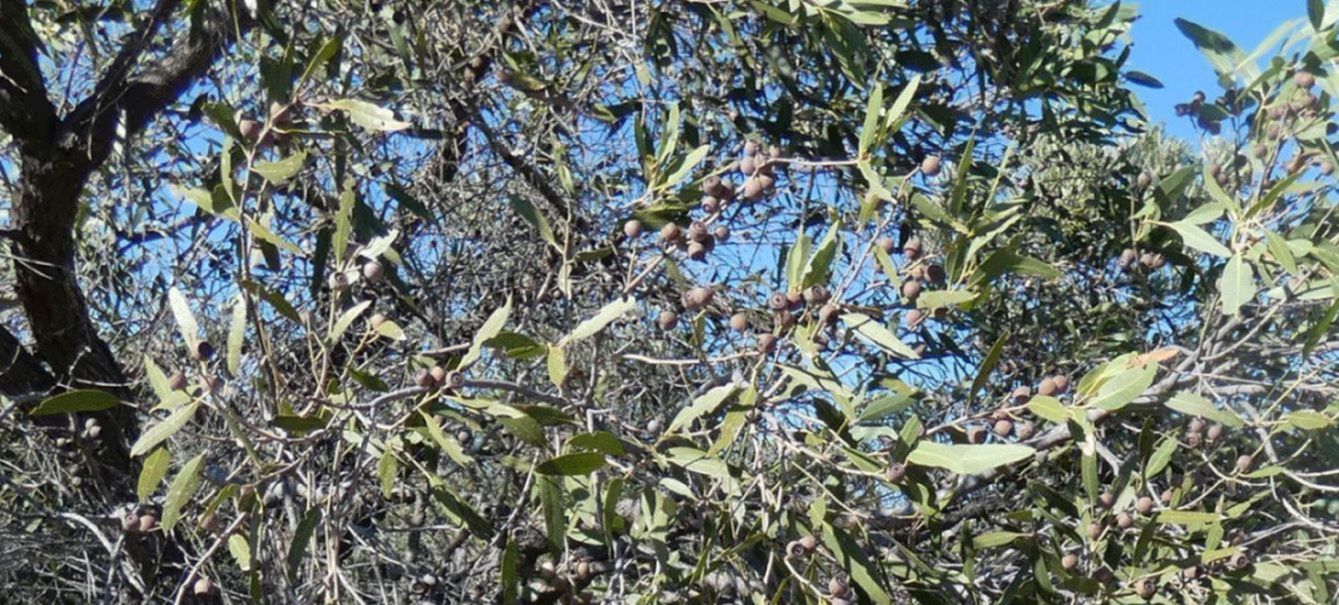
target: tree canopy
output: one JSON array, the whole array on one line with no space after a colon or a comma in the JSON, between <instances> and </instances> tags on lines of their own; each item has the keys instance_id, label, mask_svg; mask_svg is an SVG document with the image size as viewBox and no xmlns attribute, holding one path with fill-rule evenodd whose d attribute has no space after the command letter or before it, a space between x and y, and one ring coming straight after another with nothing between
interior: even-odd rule
<instances>
[{"instance_id":1,"label":"tree canopy","mask_svg":"<svg viewBox=\"0 0 1339 605\"><path fill-rule=\"evenodd\" d=\"M0 1L0 235L8 252L0 270L1 587L17 602L974 603L1331 603L1339 589L1339 329L1339 237L1334 189L1339 4L1312 0L1255 50L1190 21L1176 21L1222 84L1175 107L1197 139L1173 138L1149 117L1137 90L1163 84L1128 65L1136 6L1096 0L330 1Z\"/></svg>"}]
</instances>

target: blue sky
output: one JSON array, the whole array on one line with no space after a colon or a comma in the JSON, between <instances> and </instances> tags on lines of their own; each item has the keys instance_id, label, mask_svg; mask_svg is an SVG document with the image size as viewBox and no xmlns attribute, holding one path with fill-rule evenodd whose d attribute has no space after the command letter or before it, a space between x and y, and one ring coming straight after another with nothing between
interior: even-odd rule
<instances>
[{"instance_id":1,"label":"blue sky","mask_svg":"<svg viewBox=\"0 0 1339 605\"><path fill-rule=\"evenodd\" d=\"M1139 87L1138 91L1154 120L1168 123L1170 133L1194 140L1197 136L1184 118L1175 118L1173 111L1174 104L1187 101L1196 90L1204 90L1211 99L1221 93L1212 70L1207 62L1193 45L1175 26L1174 19L1181 17L1224 34L1249 53L1278 26L1286 21L1306 17L1306 0L1146 0L1138 3L1140 18L1133 27L1131 35L1134 44L1129 67L1151 74L1163 82L1166 87L1158 90Z\"/></svg>"}]
</instances>

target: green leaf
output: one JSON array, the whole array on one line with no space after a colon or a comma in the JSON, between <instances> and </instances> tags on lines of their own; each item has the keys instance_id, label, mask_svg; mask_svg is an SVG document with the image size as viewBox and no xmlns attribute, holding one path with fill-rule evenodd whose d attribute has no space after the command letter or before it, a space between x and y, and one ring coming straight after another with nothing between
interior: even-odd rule
<instances>
[{"instance_id":1,"label":"green leaf","mask_svg":"<svg viewBox=\"0 0 1339 605\"><path fill-rule=\"evenodd\" d=\"M1207 253L1226 258L1233 256L1231 250L1195 224L1183 221L1165 224L1180 234L1185 245Z\"/></svg>"},{"instance_id":2,"label":"green leaf","mask_svg":"<svg viewBox=\"0 0 1339 605\"><path fill-rule=\"evenodd\" d=\"M319 69L339 52L342 46L342 38L337 36L327 39L320 49L314 54L308 63L298 83L299 88Z\"/></svg>"},{"instance_id":3,"label":"green leaf","mask_svg":"<svg viewBox=\"0 0 1339 605\"><path fill-rule=\"evenodd\" d=\"M1026 404L1026 408L1035 415L1042 418L1055 423L1064 423L1073 418L1070 410L1057 399L1049 396L1038 395L1034 397Z\"/></svg>"},{"instance_id":4,"label":"green leaf","mask_svg":"<svg viewBox=\"0 0 1339 605\"><path fill-rule=\"evenodd\" d=\"M241 571L248 572L251 570L251 560L250 547L245 536L239 533L235 533L228 537L228 548L231 555L237 563Z\"/></svg>"},{"instance_id":5,"label":"green leaf","mask_svg":"<svg viewBox=\"0 0 1339 605\"><path fill-rule=\"evenodd\" d=\"M274 232L265 224L261 221L248 217L246 223L247 227L251 234L266 242L294 255L305 256L305 252L295 244L280 236Z\"/></svg>"},{"instance_id":6,"label":"green leaf","mask_svg":"<svg viewBox=\"0 0 1339 605\"><path fill-rule=\"evenodd\" d=\"M538 230L541 237L555 248L559 247L555 235L546 218L532 203L523 197L514 196L509 199L513 210L527 222Z\"/></svg>"},{"instance_id":7,"label":"green leaf","mask_svg":"<svg viewBox=\"0 0 1339 605\"><path fill-rule=\"evenodd\" d=\"M184 296L177 288L173 287L168 292L169 306L178 325L180 333L188 348L192 347L199 340L199 326Z\"/></svg>"},{"instance_id":8,"label":"green leaf","mask_svg":"<svg viewBox=\"0 0 1339 605\"><path fill-rule=\"evenodd\" d=\"M237 377L240 373L240 365L242 348L244 343L247 314L247 302L244 296L239 295L232 309L230 325L227 341L226 363L229 373Z\"/></svg>"},{"instance_id":9,"label":"green leaf","mask_svg":"<svg viewBox=\"0 0 1339 605\"><path fill-rule=\"evenodd\" d=\"M841 318L848 328L853 330L861 337L878 347L892 354L908 359L915 359L920 358L914 350L899 339L895 334L878 322L866 315L858 313L843 314Z\"/></svg>"},{"instance_id":10,"label":"green leaf","mask_svg":"<svg viewBox=\"0 0 1339 605\"><path fill-rule=\"evenodd\" d=\"M1235 73L1241 60L1244 59L1243 54L1230 39L1220 33L1201 26L1187 20L1178 18L1174 22L1180 31L1195 44L1208 60L1213 68L1221 75L1230 75Z\"/></svg>"},{"instance_id":11,"label":"green leaf","mask_svg":"<svg viewBox=\"0 0 1339 605\"><path fill-rule=\"evenodd\" d=\"M840 234L840 224L834 223L829 228L813 256L806 265L800 284L803 289L811 286L826 283L831 273L831 265L840 249L842 241Z\"/></svg>"},{"instance_id":12,"label":"green leaf","mask_svg":"<svg viewBox=\"0 0 1339 605\"><path fill-rule=\"evenodd\" d=\"M1021 275L1031 275L1047 279L1059 279L1063 274L1052 266L1040 260L1018 254L1009 249L1001 249L991 254L980 266L976 271L971 281L974 284L981 283L1009 273L1015 273Z\"/></svg>"},{"instance_id":13,"label":"green leaf","mask_svg":"<svg viewBox=\"0 0 1339 605\"><path fill-rule=\"evenodd\" d=\"M733 384L714 387L694 400L690 405L679 411L664 434L670 434L688 426L693 420L715 412L726 400L736 392L737 388Z\"/></svg>"},{"instance_id":14,"label":"green leaf","mask_svg":"<svg viewBox=\"0 0 1339 605\"><path fill-rule=\"evenodd\" d=\"M940 308L961 306L977 299L977 293L966 290L937 290L921 292L916 302L918 308L931 310Z\"/></svg>"},{"instance_id":15,"label":"green leaf","mask_svg":"<svg viewBox=\"0 0 1339 605\"><path fill-rule=\"evenodd\" d=\"M135 457L143 455L165 441L177 432L189 422L200 405L197 401L176 410L164 420L154 425L143 433L131 448L131 456Z\"/></svg>"},{"instance_id":16,"label":"green leaf","mask_svg":"<svg viewBox=\"0 0 1339 605\"><path fill-rule=\"evenodd\" d=\"M383 451L378 463L378 476L383 498L389 499L392 497L394 488L395 481L398 471L399 463L391 447L386 447Z\"/></svg>"},{"instance_id":17,"label":"green leaf","mask_svg":"<svg viewBox=\"0 0 1339 605\"><path fill-rule=\"evenodd\" d=\"M913 464L942 468L958 474L968 475L975 474L1030 458L1036 452L1032 447L1018 444L988 444L984 445L946 444L925 440L921 440L906 459Z\"/></svg>"},{"instance_id":18,"label":"green leaf","mask_svg":"<svg viewBox=\"0 0 1339 605\"><path fill-rule=\"evenodd\" d=\"M1225 314L1234 316L1238 314L1242 306L1253 299L1256 292L1253 272L1251 268L1240 255L1233 255L1224 268L1222 276L1219 281L1220 293Z\"/></svg>"},{"instance_id":19,"label":"green leaf","mask_svg":"<svg viewBox=\"0 0 1339 605\"><path fill-rule=\"evenodd\" d=\"M801 289L801 283L809 255L811 240L806 234L800 233L797 237L795 244L788 251L786 262L786 274L787 282L792 291L797 291Z\"/></svg>"},{"instance_id":20,"label":"green leaf","mask_svg":"<svg viewBox=\"0 0 1339 605\"><path fill-rule=\"evenodd\" d=\"M876 578L883 574L878 571L868 554L860 547L860 543L844 531L825 522L822 527L824 544L835 556L836 561L869 598L870 601L879 605L888 605L895 602Z\"/></svg>"},{"instance_id":21,"label":"green leaf","mask_svg":"<svg viewBox=\"0 0 1339 605\"><path fill-rule=\"evenodd\" d=\"M1286 422L1295 427L1304 430L1321 430L1333 426L1334 422L1332 418L1320 412L1312 410L1298 410L1290 413L1284 418Z\"/></svg>"},{"instance_id":22,"label":"green leaf","mask_svg":"<svg viewBox=\"0 0 1339 605\"><path fill-rule=\"evenodd\" d=\"M332 239L332 246L336 263L340 262L347 257L347 249L352 229L352 215L357 202L353 181L349 179L346 183L339 199L339 206L335 215L335 229Z\"/></svg>"},{"instance_id":23,"label":"green leaf","mask_svg":"<svg viewBox=\"0 0 1339 605\"><path fill-rule=\"evenodd\" d=\"M1191 525L1203 525L1218 522L1221 518L1219 514L1208 512L1169 510L1165 510L1157 513L1157 522L1164 524Z\"/></svg>"},{"instance_id":24,"label":"green leaf","mask_svg":"<svg viewBox=\"0 0 1339 605\"><path fill-rule=\"evenodd\" d=\"M587 338L597 333L611 323L625 316L636 313L639 307L638 302L630 297L619 299L607 304L594 316L580 323L565 337L557 345L561 347L573 342Z\"/></svg>"},{"instance_id":25,"label":"green leaf","mask_svg":"<svg viewBox=\"0 0 1339 605\"><path fill-rule=\"evenodd\" d=\"M516 605L519 587L518 582L519 555L515 540L509 538L504 551L500 567L501 595L502 605Z\"/></svg>"},{"instance_id":26,"label":"green leaf","mask_svg":"<svg viewBox=\"0 0 1339 605\"><path fill-rule=\"evenodd\" d=\"M901 411L915 403L915 399L909 391L897 392L884 395L870 402L859 415L858 421L864 423L873 421Z\"/></svg>"},{"instance_id":27,"label":"green leaf","mask_svg":"<svg viewBox=\"0 0 1339 605\"><path fill-rule=\"evenodd\" d=\"M1201 417L1234 428L1242 427L1245 423L1238 415L1227 410L1220 409L1211 402L1198 394L1188 391L1181 391L1175 395L1166 403L1167 407L1182 413Z\"/></svg>"},{"instance_id":28,"label":"green leaf","mask_svg":"<svg viewBox=\"0 0 1339 605\"><path fill-rule=\"evenodd\" d=\"M374 302L370 300L366 300L346 310L331 326L327 337L327 341L333 344L341 337L352 323Z\"/></svg>"},{"instance_id":29,"label":"green leaf","mask_svg":"<svg viewBox=\"0 0 1339 605\"><path fill-rule=\"evenodd\" d=\"M567 440L567 448L578 449L583 449L602 453L613 456L621 456L626 452L622 442L611 433L604 431L577 434Z\"/></svg>"},{"instance_id":30,"label":"green leaf","mask_svg":"<svg viewBox=\"0 0 1339 605\"><path fill-rule=\"evenodd\" d=\"M1307 5L1308 18L1313 28L1316 32L1320 32L1324 28L1325 7L1324 0L1308 0Z\"/></svg>"},{"instance_id":31,"label":"green leaf","mask_svg":"<svg viewBox=\"0 0 1339 605\"><path fill-rule=\"evenodd\" d=\"M203 467L206 455L202 453L193 458L184 465L171 484L163 505L161 523L164 530L170 532L180 518L181 511L198 489L201 482L200 473Z\"/></svg>"},{"instance_id":32,"label":"green leaf","mask_svg":"<svg viewBox=\"0 0 1339 605\"><path fill-rule=\"evenodd\" d=\"M458 367L467 368L480 358L483 346L498 335L508 320L511 309L511 300L509 296L503 306L493 311L474 336L470 348L462 358Z\"/></svg>"},{"instance_id":33,"label":"green leaf","mask_svg":"<svg viewBox=\"0 0 1339 605\"><path fill-rule=\"evenodd\" d=\"M46 399L28 414L35 416L88 412L104 410L115 407L121 402L118 398L104 391L88 389L82 389L67 392Z\"/></svg>"},{"instance_id":34,"label":"green leaf","mask_svg":"<svg viewBox=\"0 0 1339 605\"><path fill-rule=\"evenodd\" d=\"M656 189L664 189L672 187L680 182L695 169L698 164L705 158L710 148L708 145L702 145L692 151L679 162L677 168L671 173L666 176L664 182Z\"/></svg>"},{"instance_id":35,"label":"green leaf","mask_svg":"<svg viewBox=\"0 0 1339 605\"><path fill-rule=\"evenodd\" d=\"M320 508L313 508L306 513L297 528L288 546L286 561L290 580L296 579L302 562L309 544L322 519L323 513Z\"/></svg>"},{"instance_id":36,"label":"green leaf","mask_svg":"<svg viewBox=\"0 0 1339 605\"><path fill-rule=\"evenodd\" d=\"M670 462L688 471L729 481L734 479L734 475L731 471L729 465L717 457L692 447L675 447L668 450Z\"/></svg>"},{"instance_id":37,"label":"green leaf","mask_svg":"<svg viewBox=\"0 0 1339 605\"><path fill-rule=\"evenodd\" d=\"M882 111L883 95L882 84L876 82L868 98L864 121L860 134L858 146L858 155L863 156L870 147L878 133L880 122L880 115Z\"/></svg>"},{"instance_id":38,"label":"green leaf","mask_svg":"<svg viewBox=\"0 0 1339 605\"><path fill-rule=\"evenodd\" d=\"M537 472L544 475L573 476L582 476L587 475L601 468L606 464L605 455L599 452L580 452L554 457L540 464L536 468Z\"/></svg>"},{"instance_id":39,"label":"green leaf","mask_svg":"<svg viewBox=\"0 0 1339 605\"><path fill-rule=\"evenodd\" d=\"M147 502L156 490L168 471L172 457L166 447L157 447L143 461L137 484L137 496L140 502Z\"/></svg>"},{"instance_id":40,"label":"green leaf","mask_svg":"<svg viewBox=\"0 0 1339 605\"><path fill-rule=\"evenodd\" d=\"M549 346L546 362L546 368L551 382L556 386L561 387L566 379L568 369L566 361L566 356L565 351L562 347L554 346Z\"/></svg>"},{"instance_id":41,"label":"green leaf","mask_svg":"<svg viewBox=\"0 0 1339 605\"><path fill-rule=\"evenodd\" d=\"M1129 368L1122 370L1101 384L1091 402L1092 406L1102 409L1112 411L1120 409L1138 397L1151 386L1156 375L1157 365L1150 363L1141 367Z\"/></svg>"},{"instance_id":42,"label":"green leaf","mask_svg":"<svg viewBox=\"0 0 1339 605\"><path fill-rule=\"evenodd\" d=\"M347 113L351 121L358 125L370 130L391 132L406 129L410 124L396 120L392 111L362 100L352 99L341 99L326 104L327 108L341 110Z\"/></svg>"},{"instance_id":43,"label":"green leaf","mask_svg":"<svg viewBox=\"0 0 1339 605\"><path fill-rule=\"evenodd\" d=\"M304 150L283 159L275 161L258 161L253 164L253 171L273 183L282 183L290 179L300 171L304 165L308 154Z\"/></svg>"},{"instance_id":44,"label":"green leaf","mask_svg":"<svg viewBox=\"0 0 1339 605\"><path fill-rule=\"evenodd\" d=\"M391 320L387 320L375 328L378 335L396 341L404 341L407 337L402 328L395 322Z\"/></svg>"},{"instance_id":45,"label":"green leaf","mask_svg":"<svg viewBox=\"0 0 1339 605\"><path fill-rule=\"evenodd\" d=\"M453 461L462 466L470 465L475 461L464 452L463 448L455 437L447 434L441 429L440 424L435 416L429 414L425 411L420 410L420 415L424 419L425 429L430 439Z\"/></svg>"},{"instance_id":46,"label":"green leaf","mask_svg":"<svg viewBox=\"0 0 1339 605\"><path fill-rule=\"evenodd\" d=\"M986 532L972 539L973 546L978 549L984 549L997 547L1006 545L1020 538L1027 537L1031 534L1003 531Z\"/></svg>"},{"instance_id":47,"label":"green leaf","mask_svg":"<svg viewBox=\"0 0 1339 605\"><path fill-rule=\"evenodd\" d=\"M1177 439L1169 437L1164 439L1149 457L1145 465L1144 477L1147 479L1154 477L1163 471L1170 462L1172 456L1179 446Z\"/></svg>"}]
</instances>

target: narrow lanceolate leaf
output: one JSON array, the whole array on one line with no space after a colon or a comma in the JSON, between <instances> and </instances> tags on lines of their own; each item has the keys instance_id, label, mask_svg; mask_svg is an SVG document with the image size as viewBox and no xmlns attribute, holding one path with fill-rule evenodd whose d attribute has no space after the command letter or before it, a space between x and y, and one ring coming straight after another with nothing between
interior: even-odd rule
<instances>
[{"instance_id":1,"label":"narrow lanceolate leaf","mask_svg":"<svg viewBox=\"0 0 1339 605\"><path fill-rule=\"evenodd\" d=\"M675 417L666 431L667 435L687 426L696 419L715 412L736 390L735 385L725 385L712 388L696 399L688 406L682 409Z\"/></svg>"},{"instance_id":2,"label":"narrow lanceolate leaf","mask_svg":"<svg viewBox=\"0 0 1339 605\"><path fill-rule=\"evenodd\" d=\"M578 324L575 329L560 341L559 346L564 346L572 342L587 338L597 333L611 323L622 317L636 313L639 305L636 300L629 297L616 300L606 305L594 316Z\"/></svg>"},{"instance_id":3,"label":"narrow lanceolate leaf","mask_svg":"<svg viewBox=\"0 0 1339 605\"><path fill-rule=\"evenodd\" d=\"M161 524L165 531L170 531L180 518L182 509L186 505L197 490L201 482L201 471L204 465L205 455L202 453L188 461L171 483L163 505Z\"/></svg>"},{"instance_id":4,"label":"narrow lanceolate leaf","mask_svg":"<svg viewBox=\"0 0 1339 605\"><path fill-rule=\"evenodd\" d=\"M177 409L166 419L152 426L142 434L132 447L130 456L139 456L149 452L155 447L168 439L188 423L197 410L200 404L196 402Z\"/></svg>"},{"instance_id":5,"label":"narrow lanceolate leaf","mask_svg":"<svg viewBox=\"0 0 1339 605\"><path fill-rule=\"evenodd\" d=\"M1334 419L1327 415L1317 411L1311 410L1298 410L1288 414L1285 418L1286 422L1295 427L1304 430L1320 430L1330 428L1334 423Z\"/></svg>"},{"instance_id":6,"label":"narrow lanceolate leaf","mask_svg":"<svg viewBox=\"0 0 1339 605\"><path fill-rule=\"evenodd\" d=\"M1237 315L1243 305L1252 300L1255 295L1255 284L1253 272L1249 264L1239 255L1233 255L1224 268L1219 284L1224 313L1230 315Z\"/></svg>"},{"instance_id":7,"label":"narrow lanceolate leaf","mask_svg":"<svg viewBox=\"0 0 1339 605\"><path fill-rule=\"evenodd\" d=\"M169 450L165 447L157 447L143 461L137 484L137 496L140 502L148 501L164 478L170 466L171 458Z\"/></svg>"},{"instance_id":8,"label":"narrow lanceolate leaf","mask_svg":"<svg viewBox=\"0 0 1339 605\"><path fill-rule=\"evenodd\" d=\"M177 288L173 287L169 291L168 296L170 308L177 323L182 337L188 347L193 346L199 337L199 327L185 297Z\"/></svg>"},{"instance_id":9,"label":"narrow lanceolate leaf","mask_svg":"<svg viewBox=\"0 0 1339 605\"><path fill-rule=\"evenodd\" d=\"M1169 464L1173 454L1179 446L1178 440L1170 437L1163 440L1150 456L1145 466L1144 476L1146 479L1154 477L1163 471Z\"/></svg>"},{"instance_id":10,"label":"narrow lanceolate leaf","mask_svg":"<svg viewBox=\"0 0 1339 605\"><path fill-rule=\"evenodd\" d=\"M1111 411L1118 410L1136 399L1151 386L1156 374L1157 364L1150 363L1139 367L1129 368L1122 370L1103 383L1098 389L1091 402L1094 407Z\"/></svg>"},{"instance_id":11,"label":"narrow lanceolate leaf","mask_svg":"<svg viewBox=\"0 0 1339 605\"><path fill-rule=\"evenodd\" d=\"M239 376L242 347L244 343L247 314L247 305L245 297L239 295L236 302L233 306L227 343L226 361L228 370L233 376Z\"/></svg>"},{"instance_id":12,"label":"narrow lanceolate leaf","mask_svg":"<svg viewBox=\"0 0 1339 605\"><path fill-rule=\"evenodd\" d=\"M327 340L332 343L337 342L351 324L372 304L372 300L366 300L350 308L343 312L330 328Z\"/></svg>"},{"instance_id":13,"label":"narrow lanceolate leaf","mask_svg":"<svg viewBox=\"0 0 1339 605\"><path fill-rule=\"evenodd\" d=\"M121 402L118 398L104 391L86 389L71 391L46 399L29 413L35 416L97 411L113 408Z\"/></svg>"},{"instance_id":14,"label":"narrow lanceolate leaf","mask_svg":"<svg viewBox=\"0 0 1339 605\"><path fill-rule=\"evenodd\" d=\"M1059 401L1053 397L1040 395L1032 398L1026 405L1027 409L1034 414L1049 421L1056 423L1063 423L1068 421L1072 416L1070 410Z\"/></svg>"},{"instance_id":15,"label":"narrow lanceolate leaf","mask_svg":"<svg viewBox=\"0 0 1339 605\"><path fill-rule=\"evenodd\" d=\"M256 161L252 167L253 171L273 183L281 183L291 178L301 170L307 157L307 153L303 150L284 159L273 161Z\"/></svg>"},{"instance_id":16,"label":"narrow lanceolate leaf","mask_svg":"<svg viewBox=\"0 0 1339 605\"><path fill-rule=\"evenodd\" d=\"M396 120L392 111L362 100L352 99L342 99L327 103L328 107L346 112L352 122L369 130L384 131L396 131L408 128L410 124Z\"/></svg>"},{"instance_id":17,"label":"narrow lanceolate leaf","mask_svg":"<svg viewBox=\"0 0 1339 605\"><path fill-rule=\"evenodd\" d=\"M467 455L458 440L453 436L447 434L442 430L436 417L423 411L419 411L424 420L426 429L431 440L453 461L463 466L473 463L474 459Z\"/></svg>"},{"instance_id":18,"label":"narrow lanceolate leaf","mask_svg":"<svg viewBox=\"0 0 1339 605\"><path fill-rule=\"evenodd\" d=\"M705 158L709 151L710 147L706 145L702 145L690 152L686 156L682 158L677 167L674 171L666 175L664 182L657 188L661 189L673 187L683 180L686 176L692 172L701 161Z\"/></svg>"},{"instance_id":19,"label":"narrow lanceolate leaf","mask_svg":"<svg viewBox=\"0 0 1339 605\"><path fill-rule=\"evenodd\" d=\"M1180 234L1185 245L1198 250L1225 258L1231 257L1233 252L1210 234L1195 224L1182 221L1166 224Z\"/></svg>"},{"instance_id":20,"label":"narrow lanceolate leaf","mask_svg":"<svg viewBox=\"0 0 1339 605\"><path fill-rule=\"evenodd\" d=\"M914 350L903 342L892 332L877 321L866 315L858 313L851 313L842 315L842 322L864 339L878 347L892 354L909 359L915 359L920 358Z\"/></svg>"},{"instance_id":21,"label":"narrow lanceolate leaf","mask_svg":"<svg viewBox=\"0 0 1339 605\"><path fill-rule=\"evenodd\" d=\"M511 309L511 300L509 297L505 304L500 308L493 311L475 335L469 349L462 358L458 367L465 369L479 359L484 343L497 336L505 325Z\"/></svg>"},{"instance_id":22,"label":"narrow lanceolate leaf","mask_svg":"<svg viewBox=\"0 0 1339 605\"><path fill-rule=\"evenodd\" d=\"M586 475L605 466L605 455L598 452L581 452L563 455L548 460L536 466L536 471L544 475L558 475L565 476Z\"/></svg>"},{"instance_id":23,"label":"narrow lanceolate leaf","mask_svg":"<svg viewBox=\"0 0 1339 605\"><path fill-rule=\"evenodd\" d=\"M1236 414L1228 410L1220 409L1207 399L1195 393L1188 391L1182 391L1171 398L1165 405L1169 408L1183 413L1197 416L1235 428L1244 426L1244 421Z\"/></svg>"},{"instance_id":24,"label":"narrow lanceolate leaf","mask_svg":"<svg viewBox=\"0 0 1339 605\"><path fill-rule=\"evenodd\" d=\"M526 221L537 229L541 237L552 246L558 247L558 243L555 235L545 216L528 200L519 196L515 196L510 199L510 204L514 211Z\"/></svg>"},{"instance_id":25,"label":"narrow lanceolate leaf","mask_svg":"<svg viewBox=\"0 0 1339 605\"><path fill-rule=\"evenodd\" d=\"M1017 444L991 444L983 445L947 444L921 440L906 459L913 464L942 468L958 474L970 475L979 473L1027 459L1035 453L1034 449L1028 446Z\"/></svg>"},{"instance_id":26,"label":"narrow lanceolate leaf","mask_svg":"<svg viewBox=\"0 0 1339 605\"><path fill-rule=\"evenodd\" d=\"M322 509L314 508L307 512L303 519L299 524L287 551L286 560L289 578L299 577L297 573L302 562L311 539L322 518Z\"/></svg>"},{"instance_id":27,"label":"narrow lanceolate leaf","mask_svg":"<svg viewBox=\"0 0 1339 605\"><path fill-rule=\"evenodd\" d=\"M865 117L861 131L858 146L858 153L863 156L875 141L880 125L879 117L883 109L883 91L881 83L876 83L871 92L867 102Z\"/></svg>"}]
</instances>

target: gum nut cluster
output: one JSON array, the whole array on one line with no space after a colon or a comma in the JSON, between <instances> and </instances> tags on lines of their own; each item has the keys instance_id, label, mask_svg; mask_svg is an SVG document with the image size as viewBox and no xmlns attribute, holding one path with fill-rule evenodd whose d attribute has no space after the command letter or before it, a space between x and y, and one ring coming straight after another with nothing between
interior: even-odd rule
<instances>
[{"instance_id":1,"label":"gum nut cluster","mask_svg":"<svg viewBox=\"0 0 1339 605\"><path fill-rule=\"evenodd\" d=\"M738 169L745 176L745 181L740 196L743 201L754 202L774 195L776 191L775 171L781 152L775 145L763 151L761 144L754 140L750 140L745 143L742 156L737 164Z\"/></svg>"}]
</instances>

